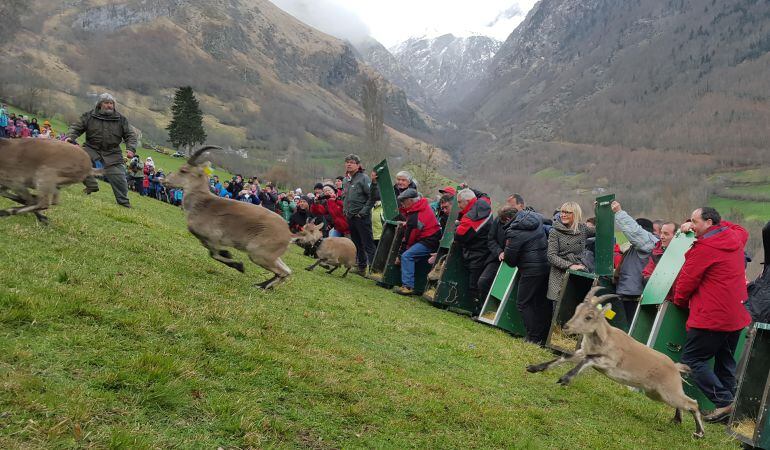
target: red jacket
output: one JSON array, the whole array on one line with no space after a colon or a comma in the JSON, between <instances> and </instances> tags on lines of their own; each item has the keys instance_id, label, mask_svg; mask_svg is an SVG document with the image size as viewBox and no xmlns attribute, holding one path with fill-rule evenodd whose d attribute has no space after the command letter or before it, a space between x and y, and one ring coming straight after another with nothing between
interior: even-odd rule
<instances>
[{"instance_id":1,"label":"red jacket","mask_svg":"<svg viewBox=\"0 0 770 450\"><path fill-rule=\"evenodd\" d=\"M349 226L343 211L343 201L339 199L333 200L329 199L326 202L326 210L331 217L334 229L339 232L346 235L350 233Z\"/></svg>"},{"instance_id":2,"label":"red jacket","mask_svg":"<svg viewBox=\"0 0 770 450\"><path fill-rule=\"evenodd\" d=\"M426 198L421 198L406 211L406 226L402 246L402 252L419 242L426 246L432 251L437 249L441 238L441 230L434 212Z\"/></svg>"},{"instance_id":3,"label":"red jacket","mask_svg":"<svg viewBox=\"0 0 770 450\"><path fill-rule=\"evenodd\" d=\"M702 236L697 239L685 255L685 262L680 272L675 285L674 303L682 307L689 307L690 311L686 327L715 331L737 331L749 325L751 318L743 303L748 297L745 279L745 261L744 248L748 238L748 232L738 225L723 221L719 225L713 226Z\"/></svg>"}]
</instances>

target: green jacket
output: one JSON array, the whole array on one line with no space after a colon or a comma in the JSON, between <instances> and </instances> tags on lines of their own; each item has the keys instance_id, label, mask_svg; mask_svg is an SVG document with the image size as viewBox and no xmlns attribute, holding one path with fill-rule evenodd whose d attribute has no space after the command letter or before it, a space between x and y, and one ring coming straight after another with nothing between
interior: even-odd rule
<instances>
[{"instance_id":1,"label":"green jacket","mask_svg":"<svg viewBox=\"0 0 770 450\"><path fill-rule=\"evenodd\" d=\"M362 216L368 216L371 212L374 201L371 194L371 180L362 170L353 175L349 181L346 176L343 186L343 190L345 195L343 205L344 214L348 217L359 215Z\"/></svg>"},{"instance_id":2,"label":"green jacket","mask_svg":"<svg viewBox=\"0 0 770 450\"><path fill-rule=\"evenodd\" d=\"M292 202L286 201L280 201L277 207L280 209L282 217L288 222L290 221L292 215L296 209L296 204Z\"/></svg>"},{"instance_id":3,"label":"green jacket","mask_svg":"<svg viewBox=\"0 0 770 450\"><path fill-rule=\"evenodd\" d=\"M121 142L125 141L127 149L134 151L137 144L137 139L126 118L116 111L111 116L101 115L94 109L83 114L78 121L72 124L67 134L68 138L74 141L85 132L86 140L84 147L93 161L101 160L106 168L124 163L120 146Z\"/></svg>"}]
</instances>

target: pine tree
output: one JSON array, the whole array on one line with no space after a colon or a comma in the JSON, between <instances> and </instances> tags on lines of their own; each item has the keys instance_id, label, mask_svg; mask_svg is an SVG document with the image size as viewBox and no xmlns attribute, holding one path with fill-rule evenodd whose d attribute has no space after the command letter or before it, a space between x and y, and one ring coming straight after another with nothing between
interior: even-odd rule
<instances>
[{"instance_id":1,"label":"pine tree","mask_svg":"<svg viewBox=\"0 0 770 450\"><path fill-rule=\"evenodd\" d=\"M168 140L177 151L181 147L185 148L185 152L189 155L193 146L204 143L207 137L202 124L202 112L191 86L177 88L171 109L172 113L172 119L166 129L169 133Z\"/></svg>"}]
</instances>

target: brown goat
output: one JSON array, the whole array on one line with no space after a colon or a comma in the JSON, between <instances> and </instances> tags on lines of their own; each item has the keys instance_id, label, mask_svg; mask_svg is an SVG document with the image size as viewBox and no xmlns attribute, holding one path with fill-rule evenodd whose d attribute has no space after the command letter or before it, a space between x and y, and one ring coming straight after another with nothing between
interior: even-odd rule
<instances>
[{"instance_id":1,"label":"brown goat","mask_svg":"<svg viewBox=\"0 0 770 450\"><path fill-rule=\"evenodd\" d=\"M323 238L320 227L310 222L304 226L302 231L297 235L293 236L292 240L303 246L308 246L315 249L318 260L312 265L307 267L306 270L311 271L320 264L328 267L327 274L331 274L341 266L345 266L346 270L342 276L344 278L356 263L356 248L354 243L350 239L343 237L333 237Z\"/></svg>"},{"instance_id":2,"label":"brown goat","mask_svg":"<svg viewBox=\"0 0 770 450\"><path fill-rule=\"evenodd\" d=\"M583 334L583 339L580 347L572 357L563 357L539 364L526 367L529 372L539 372L567 362L576 363L576 366L559 379L558 383L565 386L576 376L586 368L592 367L616 382L643 390L650 399L663 402L675 408L674 423L681 423L683 409L692 413L695 420L696 430L693 436L699 438L705 436L701 414L698 408L698 403L684 393L681 375L690 372L689 367L683 364L675 363L667 356L638 342L621 330L610 326L605 317L605 313L610 309L611 305L600 305L616 296L612 294L596 297L596 292L601 288L595 287L589 292L584 301L576 309L574 316L565 324L563 331L568 334Z\"/></svg>"},{"instance_id":3,"label":"brown goat","mask_svg":"<svg viewBox=\"0 0 770 450\"><path fill-rule=\"evenodd\" d=\"M0 139L0 195L23 205L23 206L0 210L0 216L9 216L27 213L33 213L41 223L48 223L48 220L41 212L58 203L58 189L63 186L80 182L93 173L90 156L78 146L56 140L42 139L22 139L14 140ZM37 195L31 193L30 189L37 189Z\"/></svg>"},{"instance_id":4,"label":"brown goat","mask_svg":"<svg viewBox=\"0 0 770 450\"><path fill-rule=\"evenodd\" d=\"M246 203L219 197L209 192L209 179L203 168L199 165L198 160L203 153L220 147L208 146L197 150L179 170L168 175L165 181L167 185L184 188L183 207L187 216L188 229L208 250L212 258L243 273L243 263L233 260L231 253L224 248L231 247L246 252L255 264L273 273L275 277L256 285L264 289L270 289L284 281L291 273L291 269L280 259L290 244L291 236L286 222L281 216L265 208Z\"/></svg>"}]
</instances>

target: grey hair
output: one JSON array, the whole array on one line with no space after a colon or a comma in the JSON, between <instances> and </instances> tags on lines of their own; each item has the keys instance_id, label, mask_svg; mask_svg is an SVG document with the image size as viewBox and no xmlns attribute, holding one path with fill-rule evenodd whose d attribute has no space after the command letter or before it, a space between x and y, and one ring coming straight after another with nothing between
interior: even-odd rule
<instances>
[{"instance_id":1,"label":"grey hair","mask_svg":"<svg viewBox=\"0 0 770 450\"><path fill-rule=\"evenodd\" d=\"M476 197L476 194L471 189L467 188L465 188L458 193L457 196L458 201L469 201Z\"/></svg>"},{"instance_id":2,"label":"grey hair","mask_svg":"<svg viewBox=\"0 0 770 450\"><path fill-rule=\"evenodd\" d=\"M410 172L405 170L401 170L396 174L396 178L401 177L403 177L409 180L410 182L413 181L413 176Z\"/></svg>"}]
</instances>

